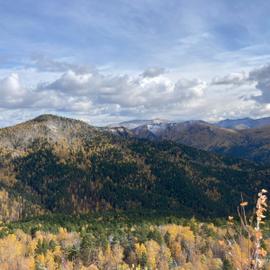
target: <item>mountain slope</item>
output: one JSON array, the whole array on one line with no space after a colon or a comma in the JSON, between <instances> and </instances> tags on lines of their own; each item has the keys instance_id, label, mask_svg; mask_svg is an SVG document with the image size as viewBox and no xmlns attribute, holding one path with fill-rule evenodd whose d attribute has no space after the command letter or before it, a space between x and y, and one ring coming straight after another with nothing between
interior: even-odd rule
<instances>
[{"instance_id":1,"label":"mountain slope","mask_svg":"<svg viewBox=\"0 0 270 270\"><path fill-rule=\"evenodd\" d=\"M176 123L171 123L165 124L161 127L160 125L156 125L156 128L149 128L149 125L143 125L131 130L133 136L140 138L145 138L153 140L169 140L180 143L200 149L237 158L245 159L256 162L268 164L270 163L270 126L264 126L260 128L254 128L239 130L220 127L216 126L216 125L201 121L186 121L188 122Z\"/></svg>"},{"instance_id":2,"label":"mountain slope","mask_svg":"<svg viewBox=\"0 0 270 270\"><path fill-rule=\"evenodd\" d=\"M230 159L169 141L154 141L138 139L130 136L116 136L104 129L95 128L79 121L47 115L10 128L0 129L0 159L1 163L0 172L0 187L5 196L0 196L0 202L4 203L8 211L16 206L18 210L13 219L46 212L83 213L94 211L113 209L150 209L170 211L178 211L184 215L223 216L232 212L239 201L240 192L250 200L257 189L261 187L269 188L269 171L254 164L235 159ZM0 214L5 218L7 214L3 210Z\"/></svg>"},{"instance_id":3,"label":"mountain slope","mask_svg":"<svg viewBox=\"0 0 270 270\"><path fill-rule=\"evenodd\" d=\"M65 140L69 143L71 143L77 139L86 139L97 134L98 134L98 129L87 124L81 121L70 119L65 118L52 115L42 115L32 120L12 127L4 128L0 129L0 147L5 147L9 149L18 150L29 146L33 144L37 140L45 140L53 143Z\"/></svg>"}]
</instances>

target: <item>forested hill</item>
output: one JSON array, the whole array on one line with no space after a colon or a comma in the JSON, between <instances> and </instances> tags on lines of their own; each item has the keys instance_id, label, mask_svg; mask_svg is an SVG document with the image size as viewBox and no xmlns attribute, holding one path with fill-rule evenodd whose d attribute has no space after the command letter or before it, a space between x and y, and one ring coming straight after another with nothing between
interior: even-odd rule
<instances>
[{"instance_id":1,"label":"forested hill","mask_svg":"<svg viewBox=\"0 0 270 270\"><path fill-rule=\"evenodd\" d=\"M132 138L128 134L123 137L117 136L101 128L96 128L80 121L49 115L44 115L30 121L8 128L0 129L0 202L2 206L0 212L2 218L18 219L23 217L47 212L78 213L115 209L134 209L168 211L182 213L187 216L197 215L202 216L224 216L235 211L235 207L239 203L241 191L247 200L253 200L253 196L260 187L268 188L270 184L269 180L269 170L247 162L235 159L231 159L172 142L165 141L157 142Z\"/></svg>"}]
</instances>

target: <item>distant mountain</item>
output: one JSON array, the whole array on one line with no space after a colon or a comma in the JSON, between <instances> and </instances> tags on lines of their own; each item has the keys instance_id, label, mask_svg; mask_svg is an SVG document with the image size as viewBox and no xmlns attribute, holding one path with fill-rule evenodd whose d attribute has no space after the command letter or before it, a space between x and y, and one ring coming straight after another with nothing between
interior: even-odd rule
<instances>
[{"instance_id":1,"label":"distant mountain","mask_svg":"<svg viewBox=\"0 0 270 270\"><path fill-rule=\"evenodd\" d=\"M58 212L71 214L114 209L150 209L159 211L176 211L184 215L225 216L233 212L235 207L238 203L241 191L245 198L251 200L255 191L261 187L270 188L269 169L242 160L227 158L170 141L166 141L138 139L122 128L120 134L118 127L116 134L106 128L95 128L81 121L50 115L44 115L30 121L8 128L0 129L0 217L14 219L43 213ZM121 132L126 133L123 137Z\"/></svg>"},{"instance_id":2,"label":"distant mountain","mask_svg":"<svg viewBox=\"0 0 270 270\"><path fill-rule=\"evenodd\" d=\"M124 127L128 129L133 129L140 126L147 125L153 125L157 124L157 125L165 123L169 123L169 120L156 118L157 119L147 120L133 120L129 121L121 122L117 124L113 124L108 127Z\"/></svg>"},{"instance_id":3,"label":"distant mountain","mask_svg":"<svg viewBox=\"0 0 270 270\"><path fill-rule=\"evenodd\" d=\"M176 142L197 148L209 151L218 152L223 152L219 149L225 149L231 145L236 144L242 144L242 139L238 131L230 129L221 128L209 123L202 121L186 121L188 122L174 123L170 123L163 125L163 127L156 126L155 131L156 132L152 132L153 128L149 130L148 125L140 126L132 130L133 135L138 138L143 138L153 140L167 140Z\"/></svg>"},{"instance_id":4,"label":"distant mountain","mask_svg":"<svg viewBox=\"0 0 270 270\"><path fill-rule=\"evenodd\" d=\"M257 162L270 164L270 126L262 125L268 121L261 121L262 128L234 129L221 127L215 124L211 124L203 121L186 121L188 122L176 123L168 123L161 125L152 125L149 129L149 125L140 126L132 130L131 131L135 137L153 140L168 140L194 147L200 149L216 153Z\"/></svg>"},{"instance_id":5,"label":"distant mountain","mask_svg":"<svg viewBox=\"0 0 270 270\"><path fill-rule=\"evenodd\" d=\"M270 125L270 117L266 117L266 118L255 119L247 118L233 120L227 119L216 123L216 125L221 127L235 129L239 130L251 128L258 128Z\"/></svg>"},{"instance_id":6,"label":"distant mountain","mask_svg":"<svg viewBox=\"0 0 270 270\"><path fill-rule=\"evenodd\" d=\"M266 117L264 118L254 119L250 118L234 119L227 119L217 122L213 123L209 123L207 124L212 125L224 128L230 129L234 129L239 130L253 128L259 128L270 125L270 117ZM124 127L128 129L134 129L141 126L150 125L157 126L164 124L171 124L180 123L191 124L195 124L198 122L202 122L207 123L207 122L199 120L185 121L180 121L182 122L176 121L177 122L164 119L162 119L156 118L158 119L146 120L134 120L122 122L117 124L113 124L108 127Z\"/></svg>"}]
</instances>

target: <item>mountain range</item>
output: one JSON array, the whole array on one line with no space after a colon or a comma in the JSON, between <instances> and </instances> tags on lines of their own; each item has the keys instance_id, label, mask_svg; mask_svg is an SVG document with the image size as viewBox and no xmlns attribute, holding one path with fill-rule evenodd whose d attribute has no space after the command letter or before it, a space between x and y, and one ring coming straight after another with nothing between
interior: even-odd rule
<instances>
[{"instance_id":1,"label":"mountain range","mask_svg":"<svg viewBox=\"0 0 270 270\"><path fill-rule=\"evenodd\" d=\"M269 188L270 184L268 167L243 160L212 153L182 144L176 139L157 140L140 138L131 131L123 127L119 128L97 128L80 121L52 115L43 115L32 120L10 127L0 129L0 201L1 205L0 214L1 218L15 220L33 215L48 213L60 213L75 214L109 210L136 210L175 211L184 215L213 216L225 216L233 212L240 199L241 195L246 199L253 200L254 191L262 187ZM205 129L206 138L209 134L225 130L228 137L232 137L240 131L233 131L200 122L192 122L183 124L190 135L192 130L195 138L196 128ZM161 126L166 125L176 131L177 123L153 123ZM197 138L201 142L205 139L197 134Z\"/></svg>"},{"instance_id":2,"label":"mountain range","mask_svg":"<svg viewBox=\"0 0 270 270\"><path fill-rule=\"evenodd\" d=\"M264 118L254 119L250 118L232 119L226 119L218 122L214 122L210 124L220 127L239 130L253 128L258 128L270 125L270 117L266 117ZM129 121L121 122L117 124L112 124L108 126L111 127L119 127L121 126L129 129L133 129L144 125L156 125L172 123L184 123L183 121L181 122L178 121L176 122L165 119L155 118L154 119L144 120L141 119L137 120L133 120ZM186 121L184 122L189 123L203 122L205 121L194 120L190 120L192 121Z\"/></svg>"},{"instance_id":3,"label":"mountain range","mask_svg":"<svg viewBox=\"0 0 270 270\"><path fill-rule=\"evenodd\" d=\"M215 123L210 123L203 121L170 122L155 123L154 121L126 130L125 132L135 137L153 140L168 140L194 147L200 149L229 156L248 160L259 163L270 164L270 118L257 119L257 120L246 118L247 119L233 120L226 120ZM121 122L118 127L122 126ZM120 135L124 132L119 132Z\"/></svg>"}]
</instances>

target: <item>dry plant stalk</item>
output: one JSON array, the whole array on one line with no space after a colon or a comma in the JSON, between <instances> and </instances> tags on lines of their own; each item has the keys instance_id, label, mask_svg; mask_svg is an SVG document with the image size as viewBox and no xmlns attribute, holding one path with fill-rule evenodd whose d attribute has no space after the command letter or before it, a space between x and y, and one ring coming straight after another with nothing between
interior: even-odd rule
<instances>
[{"instance_id":1,"label":"dry plant stalk","mask_svg":"<svg viewBox=\"0 0 270 270\"><path fill-rule=\"evenodd\" d=\"M267 195L266 197L267 190L263 189L258 193L255 216L256 220L254 225L252 220L247 220L245 208L248 204L246 201L242 201L237 209L241 225L239 230L235 227L237 234L237 238L228 231L229 238L226 238L227 245L228 249L228 254L232 261L232 263L236 261L234 250L237 243L240 247L240 257L235 265L237 270L262 270L265 264L266 251L262 247L262 243L263 237L261 227L262 223L264 225L265 213L267 210ZM228 223L230 226L234 225L233 218L234 217L228 216ZM243 250L242 246L243 239L247 239L247 248Z\"/></svg>"}]
</instances>

